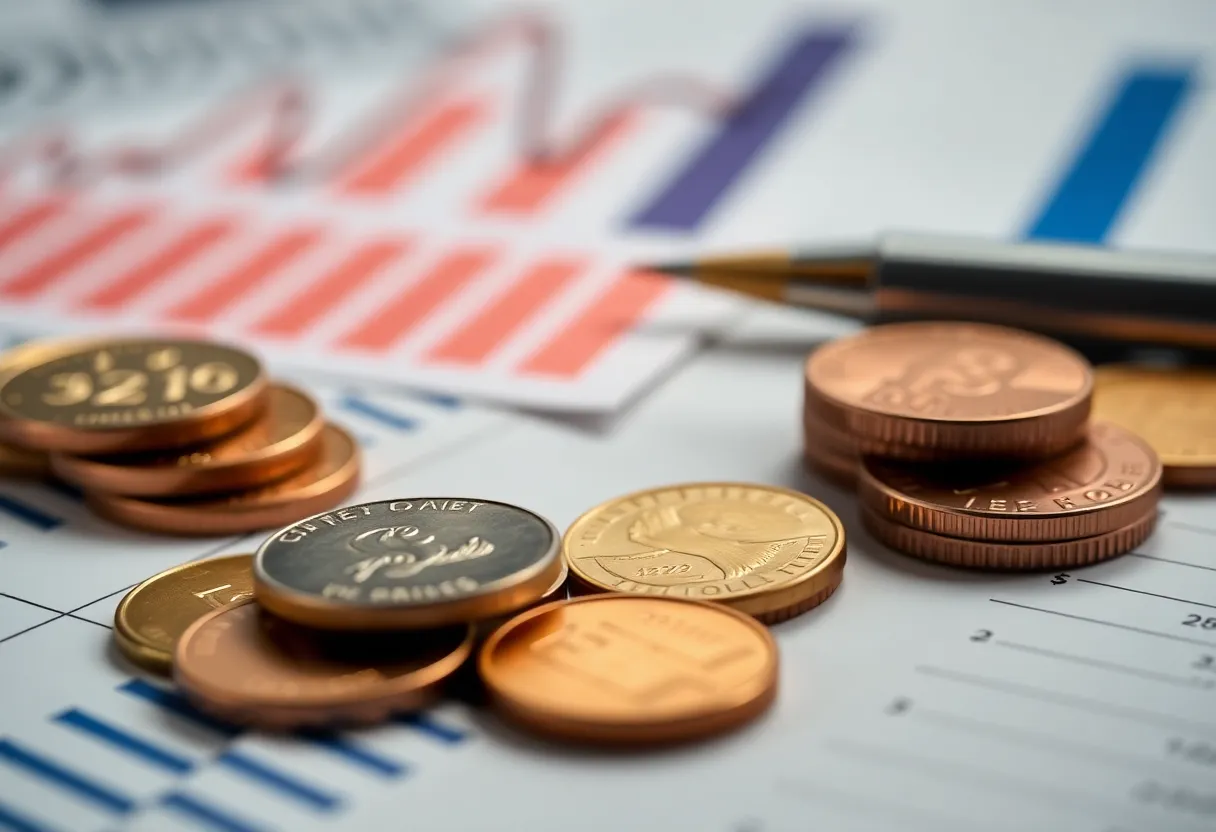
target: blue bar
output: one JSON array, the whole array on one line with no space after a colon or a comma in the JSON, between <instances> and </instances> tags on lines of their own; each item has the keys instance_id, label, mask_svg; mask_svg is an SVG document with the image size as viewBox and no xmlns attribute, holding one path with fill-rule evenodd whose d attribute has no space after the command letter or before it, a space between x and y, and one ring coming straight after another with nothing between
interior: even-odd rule
<instances>
[{"instance_id":1,"label":"blue bar","mask_svg":"<svg viewBox=\"0 0 1216 832\"><path fill-rule=\"evenodd\" d=\"M460 744L468 738L467 734L462 730L439 723L429 716L421 713L401 714L396 720L448 745Z\"/></svg>"},{"instance_id":2,"label":"blue bar","mask_svg":"<svg viewBox=\"0 0 1216 832\"><path fill-rule=\"evenodd\" d=\"M627 221L630 228L685 232L695 230L763 152L797 110L816 90L824 87L842 60L856 45L857 37L853 27L819 26L801 30L777 57L749 94L675 174Z\"/></svg>"},{"instance_id":3,"label":"blue bar","mask_svg":"<svg viewBox=\"0 0 1216 832\"><path fill-rule=\"evenodd\" d=\"M1168 133L1195 83L1190 69L1144 67L1131 70L1123 79L1103 112L1097 119L1087 140L1067 167L1038 216L1024 233L1027 239L1065 241L1083 243L1102 243L1108 235L1148 167L1154 153Z\"/></svg>"},{"instance_id":4,"label":"blue bar","mask_svg":"<svg viewBox=\"0 0 1216 832\"><path fill-rule=\"evenodd\" d=\"M414 396L431 404L448 409L459 409L462 405L462 400L450 395L433 392L414 392Z\"/></svg>"},{"instance_id":5,"label":"blue bar","mask_svg":"<svg viewBox=\"0 0 1216 832\"><path fill-rule=\"evenodd\" d=\"M160 802L164 807L178 812L221 832L262 832L261 827L254 826L224 811L211 806L188 794L181 792L175 792L163 797Z\"/></svg>"},{"instance_id":6,"label":"blue bar","mask_svg":"<svg viewBox=\"0 0 1216 832\"><path fill-rule=\"evenodd\" d=\"M115 814L124 815L130 814L135 808L135 801L111 788L92 781L64 767L58 763L22 747L7 739L0 739L0 758L33 774L54 785L58 786Z\"/></svg>"},{"instance_id":7,"label":"blue bar","mask_svg":"<svg viewBox=\"0 0 1216 832\"><path fill-rule=\"evenodd\" d=\"M63 520L47 513L26 503L17 500L10 496L0 494L0 512L4 512L21 521L42 531L52 531L63 524Z\"/></svg>"},{"instance_id":8,"label":"blue bar","mask_svg":"<svg viewBox=\"0 0 1216 832\"><path fill-rule=\"evenodd\" d=\"M18 813L10 808L0 804L0 830L7 832L56 832L52 828Z\"/></svg>"},{"instance_id":9,"label":"blue bar","mask_svg":"<svg viewBox=\"0 0 1216 832\"><path fill-rule=\"evenodd\" d=\"M307 734L302 736L311 742L332 752L346 761L387 777L396 778L408 774L408 767L337 735L325 734Z\"/></svg>"},{"instance_id":10,"label":"blue bar","mask_svg":"<svg viewBox=\"0 0 1216 832\"><path fill-rule=\"evenodd\" d=\"M370 402L355 394L347 394L339 402L339 408L367 417L384 425L397 430L408 431L416 429L418 425L417 421L413 418L392 412Z\"/></svg>"},{"instance_id":11,"label":"blue bar","mask_svg":"<svg viewBox=\"0 0 1216 832\"><path fill-rule=\"evenodd\" d=\"M291 775L272 768L238 751L230 750L217 757L216 762L271 788L314 809L325 812L333 811L341 805L341 799L315 788L296 779Z\"/></svg>"},{"instance_id":12,"label":"blue bar","mask_svg":"<svg viewBox=\"0 0 1216 832\"><path fill-rule=\"evenodd\" d=\"M153 685L140 679L133 679L119 686L118 690L133 695L187 720L224 736L234 737L244 732L241 727L222 722L200 712L181 696Z\"/></svg>"},{"instance_id":13,"label":"blue bar","mask_svg":"<svg viewBox=\"0 0 1216 832\"><path fill-rule=\"evenodd\" d=\"M159 747L122 729L91 716L77 709L73 708L54 716L54 721L77 729L111 746L134 756L145 762L175 774L187 774L195 768L194 763L189 759Z\"/></svg>"}]
</instances>

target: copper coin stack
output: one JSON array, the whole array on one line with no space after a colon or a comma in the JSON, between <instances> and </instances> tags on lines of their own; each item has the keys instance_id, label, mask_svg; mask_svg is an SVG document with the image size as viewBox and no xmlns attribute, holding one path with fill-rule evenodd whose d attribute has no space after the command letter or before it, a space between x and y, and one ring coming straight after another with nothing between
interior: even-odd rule
<instances>
[{"instance_id":1,"label":"copper coin stack","mask_svg":"<svg viewBox=\"0 0 1216 832\"><path fill-rule=\"evenodd\" d=\"M878 326L818 348L806 361L804 408L805 457L810 468L857 489L863 522L878 540L907 554L948 565L997 569L1041 569L1079 566L1129 552L1152 533L1162 489L1162 466L1156 452L1136 434L1110 423L1089 422L1094 370L1080 354L1049 338L1004 327L954 322L924 322Z\"/></svg>"},{"instance_id":2,"label":"copper coin stack","mask_svg":"<svg viewBox=\"0 0 1216 832\"><path fill-rule=\"evenodd\" d=\"M253 555L233 555L189 563L151 577L128 593L115 612L116 646L132 663L156 675L168 675L199 709L222 721L274 731L340 725L369 725L434 704L451 692L491 705L503 718L532 733L568 741L601 744L648 745L688 740L736 728L762 714L776 698L778 660L775 639L753 615L710 601L613 593L570 599L561 536L549 521L526 509L497 501L446 497L411 497L350 505L300 520L272 534ZM789 582L812 592L812 570L797 568ZM842 539L819 559L843 564ZM815 515L798 523L831 523Z\"/></svg>"},{"instance_id":3,"label":"copper coin stack","mask_svg":"<svg viewBox=\"0 0 1216 832\"><path fill-rule=\"evenodd\" d=\"M56 478L84 493L88 507L119 524L176 536L233 534L279 526L341 502L356 486L361 464L356 442L340 428L326 422L315 400L294 386L270 381L257 358L240 349L214 341L167 338L95 338L30 342L0 354L0 476Z\"/></svg>"}]
</instances>

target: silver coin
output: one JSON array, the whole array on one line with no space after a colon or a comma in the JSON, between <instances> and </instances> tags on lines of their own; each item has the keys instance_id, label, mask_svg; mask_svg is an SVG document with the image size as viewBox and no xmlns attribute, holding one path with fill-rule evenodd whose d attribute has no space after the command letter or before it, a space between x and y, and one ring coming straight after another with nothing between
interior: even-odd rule
<instances>
[{"instance_id":1,"label":"silver coin","mask_svg":"<svg viewBox=\"0 0 1216 832\"><path fill-rule=\"evenodd\" d=\"M277 615L302 624L327 629L377 629L433 627L500 616L533 603L550 588L561 571L560 536L553 524L531 511L502 502L445 497L415 497L354 505L312 516L276 532L257 550L254 567L255 594L259 603Z\"/></svg>"}]
</instances>

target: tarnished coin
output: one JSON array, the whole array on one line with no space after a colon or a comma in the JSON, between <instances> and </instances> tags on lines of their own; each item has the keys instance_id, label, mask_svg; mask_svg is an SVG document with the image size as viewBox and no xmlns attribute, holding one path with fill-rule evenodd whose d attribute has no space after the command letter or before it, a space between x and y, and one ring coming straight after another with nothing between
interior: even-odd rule
<instances>
[{"instance_id":1,"label":"tarnished coin","mask_svg":"<svg viewBox=\"0 0 1216 832\"><path fill-rule=\"evenodd\" d=\"M496 501L422 496L353 505L304 519L273 534L258 550L255 562L255 590L259 603L284 618L315 627L335 629L383 629L429 627L496 617L533 603L554 584L561 571L557 531L549 521L523 508Z\"/></svg>"},{"instance_id":2,"label":"tarnished coin","mask_svg":"<svg viewBox=\"0 0 1216 832\"><path fill-rule=\"evenodd\" d=\"M238 534L279 526L339 504L353 493L359 482L360 454L353 438L340 428L328 423L322 431L320 456L313 464L285 478L264 486L227 495L155 500L95 492L86 492L86 501L97 513L119 523L141 529L176 535L205 536Z\"/></svg>"},{"instance_id":3,"label":"tarnished coin","mask_svg":"<svg viewBox=\"0 0 1216 832\"><path fill-rule=\"evenodd\" d=\"M230 722L274 729L343 724L371 724L385 720L395 712L419 709L437 700L443 683L470 657L474 642L473 627L465 626L408 633L338 633L307 630L264 612L256 603L245 602L212 612L192 624L179 640L174 657L174 680L201 709Z\"/></svg>"},{"instance_id":4,"label":"tarnished coin","mask_svg":"<svg viewBox=\"0 0 1216 832\"><path fill-rule=\"evenodd\" d=\"M216 493L250 489L282 478L315 461L322 450L321 435L324 422L317 404L305 393L288 385L276 384L271 386L265 410L247 425L232 433L207 443L173 451L150 451L134 454L86 457L58 453L52 455L51 466L58 476L84 489L125 495L158 497Z\"/></svg>"},{"instance_id":5,"label":"tarnished coin","mask_svg":"<svg viewBox=\"0 0 1216 832\"><path fill-rule=\"evenodd\" d=\"M986 541L1058 541L1104 534L1130 525L1154 510L1161 496L1161 465L1153 449L1137 436L1111 423L1092 423L1086 441L1068 453L1046 461L1019 464L982 462L930 465L899 465L866 458L859 479L859 496L864 505L881 516L902 525L942 535Z\"/></svg>"},{"instance_id":6,"label":"tarnished coin","mask_svg":"<svg viewBox=\"0 0 1216 832\"><path fill-rule=\"evenodd\" d=\"M1164 467L1163 479L1166 487L1216 487L1216 370L1138 367L1133 365L1114 365L1097 367L1094 397L1094 417L1116 423L1140 435L1156 450Z\"/></svg>"},{"instance_id":7,"label":"tarnished coin","mask_svg":"<svg viewBox=\"0 0 1216 832\"><path fill-rule=\"evenodd\" d=\"M168 675L172 667L173 652L179 639L189 626L207 613L253 597L252 576L252 555L244 554L187 563L162 572L146 580L127 593L116 610L114 636L119 649L130 661L151 672Z\"/></svg>"},{"instance_id":8,"label":"tarnished coin","mask_svg":"<svg viewBox=\"0 0 1216 832\"><path fill-rule=\"evenodd\" d=\"M1103 534L1067 540L1020 543L975 540L935 534L896 523L863 505L861 512L863 523L876 539L896 550L925 560L953 566L1000 570L1021 570L1077 568L1111 558L1129 552L1144 542L1153 531L1157 518L1155 505L1148 513L1125 526Z\"/></svg>"},{"instance_id":9,"label":"tarnished coin","mask_svg":"<svg viewBox=\"0 0 1216 832\"><path fill-rule=\"evenodd\" d=\"M641 491L605 502L575 520L563 538L563 552L574 578L593 589L718 601L772 624L792 617L825 601L841 582L846 555L845 531L838 517L824 504L799 492L771 486L729 483L691 483Z\"/></svg>"},{"instance_id":10,"label":"tarnished coin","mask_svg":"<svg viewBox=\"0 0 1216 832\"><path fill-rule=\"evenodd\" d=\"M920 322L878 326L820 347L810 356L806 368L807 410L856 440L862 454L913 459L930 450L938 458L978 455L1041 459L1063 451L1080 441L1090 408L1092 377L1088 363L1077 352L1048 338L1004 327L977 324Z\"/></svg>"},{"instance_id":11,"label":"tarnished coin","mask_svg":"<svg viewBox=\"0 0 1216 832\"><path fill-rule=\"evenodd\" d=\"M689 740L733 729L759 716L775 699L778 676L777 644L765 628L749 617L719 605L693 601L612 594L586 597L550 604L522 613L495 632L480 650L478 667L494 705L503 715L536 732L569 740L604 743L650 744Z\"/></svg>"},{"instance_id":12,"label":"tarnished coin","mask_svg":"<svg viewBox=\"0 0 1216 832\"><path fill-rule=\"evenodd\" d=\"M70 351L53 353L48 358L0 378L0 439L33 448L87 454L119 452L174 447L218 437L250 421L264 407L268 382L257 359L239 349L211 342L168 339L136 339L90 342Z\"/></svg>"}]
</instances>

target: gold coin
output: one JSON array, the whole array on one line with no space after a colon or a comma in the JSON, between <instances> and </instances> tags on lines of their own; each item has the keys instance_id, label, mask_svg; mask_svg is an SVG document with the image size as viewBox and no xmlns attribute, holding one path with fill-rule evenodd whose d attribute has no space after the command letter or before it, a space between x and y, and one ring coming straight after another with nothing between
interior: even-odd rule
<instances>
[{"instance_id":1,"label":"gold coin","mask_svg":"<svg viewBox=\"0 0 1216 832\"><path fill-rule=\"evenodd\" d=\"M264 408L268 383L258 360L241 350L210 342L167 339L135 339L87 343L19 369L0 379L0 439L33 448L88 454L135 451L180 446L218 437L248 422Z\"/></svg>"},{"instance_id":2,"label":"gold coin","mask_svg":"<svg viewBox=\"0 0 1216 832\"><path fill-rule=\"evenodd\" d=\"M196 620L209 612L252 597L252 554L243 554L187 563L162 572L146 580L127 593L116 610L114 636L119 649L133 663L152 672L167 675L171 672L173 652L180 637Z\"/></svg>"},{"instance_id":3,"label":"gold coin","mask_svg":"<svg viewBox=\"0 0 1216 832\"><path fill-rule=\"evenodd\" d=\"M140 529L178 535L207 536L238 534L282 526L339 504L357 488L360 466L359 450L351 435L333 425L327 425L323 431L321 456L314 464L279 481L253 489L222 495L153 500L96 492L86 492L86 503L99 514L118 523Z\"/></svg>"},{"instance_id":4,"label":"gold coin","mask_svg":"<svg viewBox=\"0 0 1216 832\"><path fill-rule=\"evenodd\" d=\"M1093 406L1094 418L1115 423L1139 435L1155 449L1163 465L1163 482L1168 487L1216 487L1216 370L1140 367L1132 365L1110 365L1097 368Z\"/></svg>"},{"instance_id":5,"label":"gold coin","mask_svg":"<svg viewBox=\"0 0 1216 832\"><path fill-rule=\"evenodd\" d=\"M546 605L518 615L491 636L480 651L478 666L494 706L506 717L533 731L565 739L603 743L650 744L687 740L733 729L759 716L775 699L778 675L778 652L771 634L757 622L724 606L694 601L613 594L579 598Z\"/></svg>"},{"instance_id":6,"label":"gold coin","mask_svg":"<svg viewBox=\"0 0 1216 832\"><path fill-rule=\"evenodd\" d=\"M692 483L641 491L608 501L577 518L563 537L563 552L574 579L597 590L680 597L721 602L770 624L785 620L814 607L829 597L841 581L846 556L845 531L838 517L824 504L799 492L771 486L728 483Z\"/></svg>"},{"instance_id":7,"label":"gold coin","mask_svg":"<svg viewBox=\"0 0 1216 832\"><path fill-rule=\"evenodd\" d=\"M285 384L273 384L270 389L266 409L250 423L234 432L204 444L171 451L147 451L142 453L88 457L57 453L51 455L51 466L58 476L88 491L98 491L134 496L158 497L216 493L249 489L281 479L315 461L322 448L320 440L324 422L318 405L304 392Z\"/></svg>"}]
</instances>

